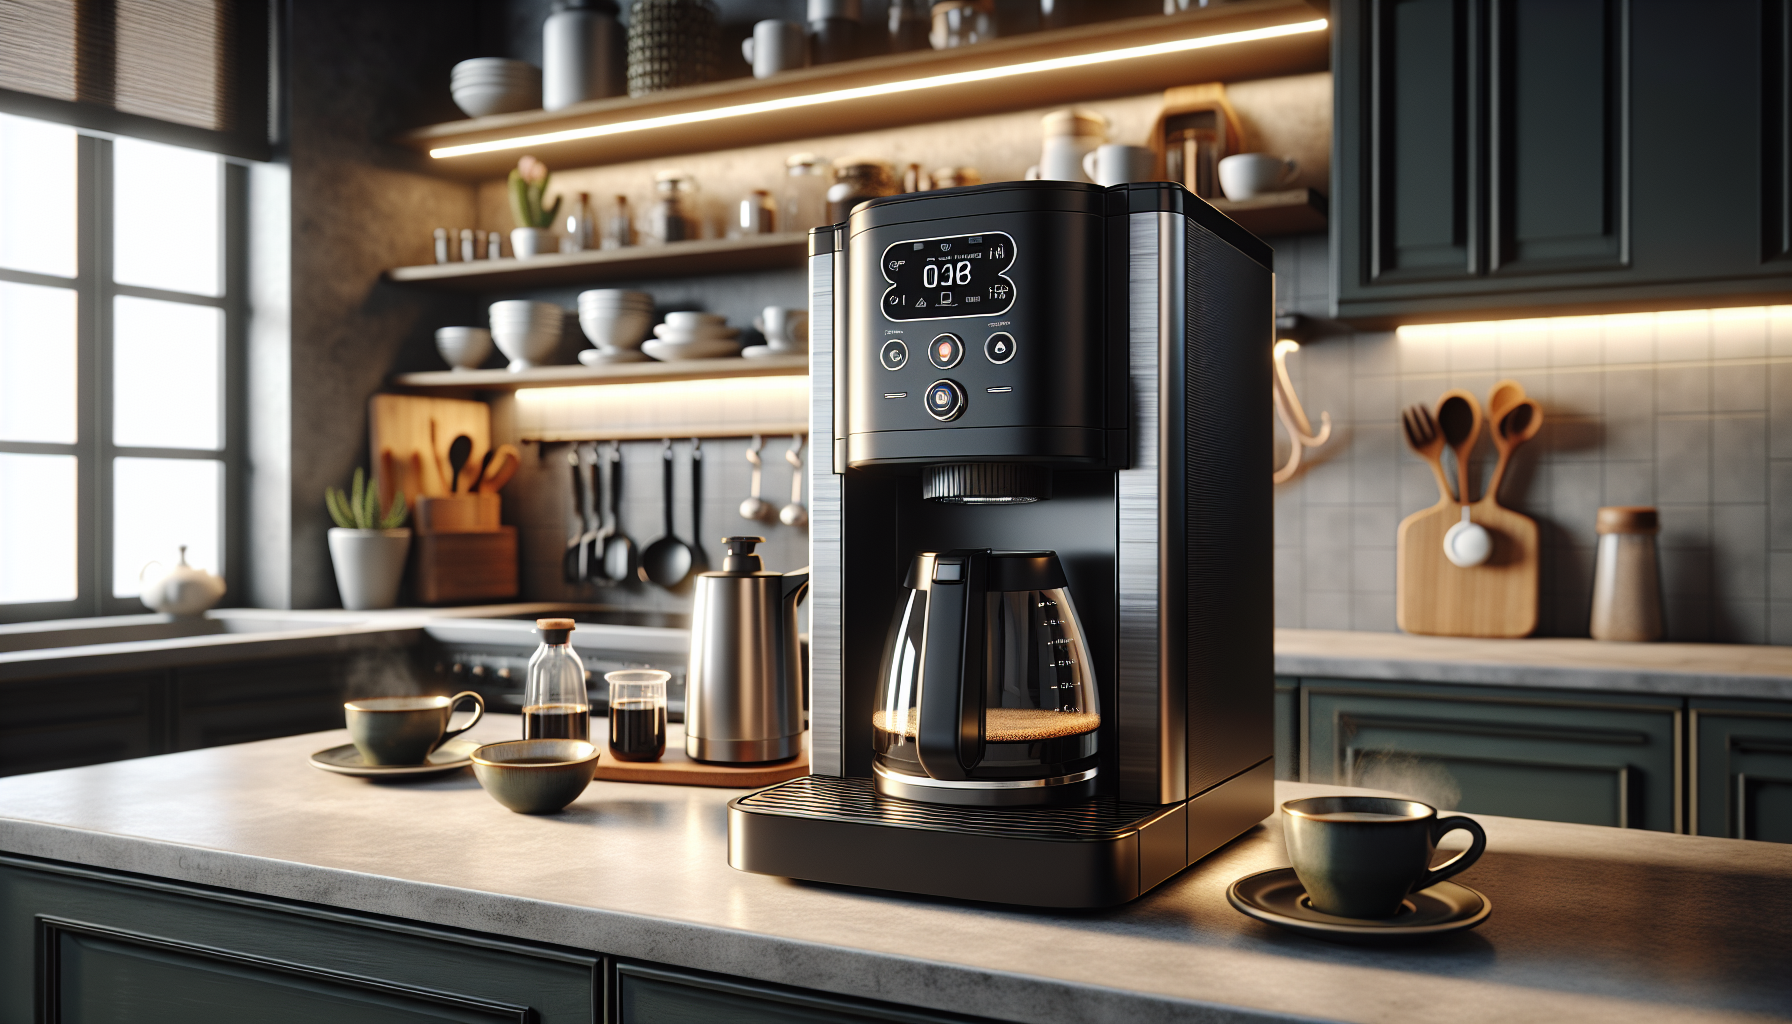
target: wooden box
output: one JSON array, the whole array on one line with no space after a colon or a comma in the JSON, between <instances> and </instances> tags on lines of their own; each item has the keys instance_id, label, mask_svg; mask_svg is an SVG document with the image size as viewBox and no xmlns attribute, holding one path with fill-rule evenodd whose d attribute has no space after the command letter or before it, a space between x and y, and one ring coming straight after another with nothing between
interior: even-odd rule
<instances>
[{"instance_id":1,"label":"wooden box","mask_svg":"<svg viewBox=\"0 0 1792 1024\"><path fill-rule=\"evenodd\" d=\"M416 499L414 510L414 527L419 534L455 533L489 533L501 530L501 494L494 492L420 497Z\"/></svg>"},{"instance_id":2,"label":"wooden box","mask_svg":"<svg viewBox=\"0 0 1792 1024\"><path fill-rule=\"evenodd\" d=\"M516 527L504 526L490 532L416 533L411 561L415 598L420 604L433 605L514 598L519 592L518 553Z\"/></svg>"}]
</instances>

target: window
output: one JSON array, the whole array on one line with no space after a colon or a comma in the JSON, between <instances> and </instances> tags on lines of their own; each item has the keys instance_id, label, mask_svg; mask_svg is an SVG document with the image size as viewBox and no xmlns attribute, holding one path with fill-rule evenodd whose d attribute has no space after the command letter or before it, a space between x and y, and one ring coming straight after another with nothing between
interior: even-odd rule
<instances>
[{"instance_id":1,"label":"window","mask_svg":"<svg viewBox=\"0 0 1792 1024\"><path fill-rule=\"evenodd\" d=\"M231 522L237 476L231 425L241 310L238 304L239 224L244 172L214 154L129 138L106 139L59 124L0 114L0 621L137 612L140 571L152 560L172 565L184 544L190 564L229 576L233 568Z\"/></svg>"}]
</instances>

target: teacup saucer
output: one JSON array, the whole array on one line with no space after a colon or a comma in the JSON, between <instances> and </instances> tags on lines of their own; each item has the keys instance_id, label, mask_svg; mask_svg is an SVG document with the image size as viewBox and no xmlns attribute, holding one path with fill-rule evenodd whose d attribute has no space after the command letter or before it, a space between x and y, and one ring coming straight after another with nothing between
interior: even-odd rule
<instances>
[{"instance_id":1,"label":"teacup saucer","mask_svg":"<svg viewBox=\"0 0 1792 1024\"><path fill-rule=\"evenodd\" d=\"M746 358L766 358L782 356L805 356L809 354L806 348L776 347L768 345L753 345L742 350L741 355Z\"/></svg>"},{"instance_id":2,"label":"teacup saucer","mask_svg":"<svg viewBox=\"0 0 1792 1024\"><path fill-rule=\"evenodd\" d=\"M351 743L316 752L307 759L313 767L333 773L363 777L414 776L438 774L465 768L471 764L471 755L480 745L477 741L453 739L429 754L424 765L377 766L366 763L357 748Z\"/></svg>"},{"instance_id":3,"label":"teacup saucer","mask_svg":"<svg viewBox=\"0 0 1792 1024\"><path fill-rule=\"evenodd\" d=\"M1484 894L1447 880L1410 895L1397 915L1387 919L1348 918L1321 913L1307 905L1305 891L1291 867L1257 872L1234 881L1226 893L1231 906L1250 917L1308 935L1334 941L1357 943L1386 942L1428 937L1473 928L1490 916L1491 902Z\"/></svg>"},{"instance_id":4,"label":"teacup saucer","mask_svg":"<svg viewBox=\"0 0 1792 1024\"><path fill-rule=\"evenodd\" d=\"M623 363L652 361L650 357L637 350L626 350L618 349L606 350L593 348L581 350L578 354L579 361L583 364L589 366Z\"/></svg>"}]
</instances>

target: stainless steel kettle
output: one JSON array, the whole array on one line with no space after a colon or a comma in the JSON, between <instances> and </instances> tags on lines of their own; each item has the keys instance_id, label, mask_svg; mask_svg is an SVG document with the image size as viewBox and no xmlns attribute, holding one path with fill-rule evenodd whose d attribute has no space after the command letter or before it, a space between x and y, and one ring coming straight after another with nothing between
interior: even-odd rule
<instances>
[{"instance_id":1,"label":"stainless steel kettle","mask_svg":"<svg viewBox=\"0 0 1792 1024\"><path fill-rule=\"evenodd\" d=\"M761 557L752 551L762 537L726 537L723 542L728 551L722 570L698 574L692 621L685 710L686 753L694 759L713 762L744 763L785 760L800 754L803 728L802 673L796 607L808 589L809 568L781 574L765 571Z\"/></svg>"}]
</instances>

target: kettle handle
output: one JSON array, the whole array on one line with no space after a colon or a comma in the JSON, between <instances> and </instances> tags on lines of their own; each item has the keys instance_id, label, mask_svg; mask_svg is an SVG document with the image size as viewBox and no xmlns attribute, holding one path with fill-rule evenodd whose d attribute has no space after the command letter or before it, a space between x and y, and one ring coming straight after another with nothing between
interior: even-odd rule
<instances>
[{"instance_id":1,"label":"kettle handle","mask_svg":"<svg viewBox=\"0 0 1792 1024\"><path fill-rule=\"evenodd\" d=\"M927 602L922 654L917 751L920 764L932 779L962 781L982 758L983 735L982 678L987 580L987 551L957 549L936 557Z\"/></svg>"},{"instance_id":2,"label":"kettle handle","mask_svg":"<svg viewBox=\"0 0 1792 1024\"><path fill-rule=\"evenodd\" d=\"M810 566L805 566L799 569L788 572L782 574L782 588L781 597L793 603L799 602L806 594L810 579Z\"/></svg>"}]
</instances>

